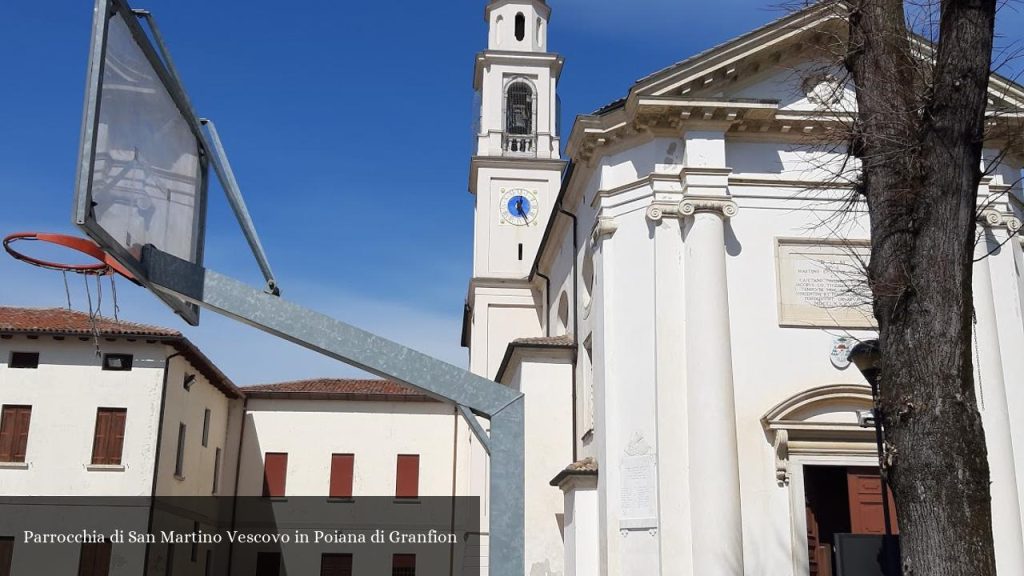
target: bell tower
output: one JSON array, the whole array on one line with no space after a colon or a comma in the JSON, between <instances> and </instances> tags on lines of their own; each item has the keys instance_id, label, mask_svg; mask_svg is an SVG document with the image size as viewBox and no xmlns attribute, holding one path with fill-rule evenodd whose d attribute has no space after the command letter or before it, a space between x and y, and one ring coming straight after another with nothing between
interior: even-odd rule
<instances>
[{"instance_id":1,"label":"bell tower","mask_svg":"<svg viewBox=\"0 0 1024 576\"><path fill-rule=\"evenodd\" d=\"M470 370L492 379L510 339L540 335L543 301L527 281L558 192L565 163L560 158L559 118L556 88L564 59L548 51L548 23L551 10L543 0L491 0L484 10L488 28L488 49L476 55L474 79L479 105L476 127L476 147L471 161L469 188L475 199L473 279L468 293L463 345L470 347Z\"/></svg>"}]
</instances>

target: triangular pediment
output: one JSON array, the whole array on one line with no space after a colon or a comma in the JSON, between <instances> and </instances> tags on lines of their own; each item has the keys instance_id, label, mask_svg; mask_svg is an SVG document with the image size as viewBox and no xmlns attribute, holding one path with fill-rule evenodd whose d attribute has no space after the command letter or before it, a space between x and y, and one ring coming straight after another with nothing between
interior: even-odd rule
<instances>
[{"instance_id":1,"label":"triangular pediment","mask_svg":"<svg viewBox=\"0 0 1024 576\"><path fill-rule=\"evenodd\" d=\"M815 105L815 88L822 90L811 81L815 78L841 77L846 74L827 62L827 55L845 40L848 28L846 7L842 2L825 2L794 13L640 79L630 90L630 98L645 97L739 100L747 99L778 100L780 109L810 111L821 107ZM1024 87L998 75L993 75L990 85L990 106L1001 109L1024 109ZM924 59L928 57L932 49L924 38L915 37L915 47ZM854 97L853 87L844 87L848 97Z\"/></svg>"}]
</instances>

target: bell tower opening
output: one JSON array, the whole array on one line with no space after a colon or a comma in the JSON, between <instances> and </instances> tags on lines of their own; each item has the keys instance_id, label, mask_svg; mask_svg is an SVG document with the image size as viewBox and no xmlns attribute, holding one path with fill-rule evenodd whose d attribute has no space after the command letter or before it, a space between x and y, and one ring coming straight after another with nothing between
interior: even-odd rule
<instances>
[{"instance_id":1,"label":"bell tower opening","mask_svg":"<svg viewBox=\"0 0 1024 576\"><path fill-rule=\"evenodd\" d=\"M521 42L525 39L526 23L525 15L521 12L516 14L515 21L515 36L517 41Z\"/></svg>"}]
</instances>

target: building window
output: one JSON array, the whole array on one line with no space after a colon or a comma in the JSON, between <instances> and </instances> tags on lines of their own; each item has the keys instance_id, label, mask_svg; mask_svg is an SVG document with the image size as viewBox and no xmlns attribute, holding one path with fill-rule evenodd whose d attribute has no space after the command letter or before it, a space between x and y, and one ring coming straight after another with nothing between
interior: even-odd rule
<instances>
[{"instance_id":1,"label":"building window","mask_svg":"<svg viewBox=\"0 0 1024 576\"><path fill-rule=\"evenodd\" d=\"M266 453L265 459L263 497L284 497L286 485L288 453Z\"/></svg>"},{"instance_id":2,"label":"building window","mask_svg":"<svg viewBox=\"0 0 1024 576\"><path fill-rule=\"evenodd\" d=\"M198 549L199 545L197 540L191 543L190 558L190 562L195 563L198 561ZM193 534L199 535L200 530L200 526L198 522L193 522Z\"/></svg>"},{"instance_id":3,"label":"building window","mask_svg":"<svg viewBox=\"0 0 1024 576\"><path fill-rule=\"evenodd\" d=\"M99 408L97 412L92 459L92 465L120 465L122 461L122 454L126 420L126 408Z\"/></svg>"},{"instance_id":4,"label":"building window","mask_svg":"<svg viewBox=\"0 0 1024 576\"><path fill-rule=\"evenodd\" d=\"M178 478L184 478L184 462L187 428L184 423L179 423L179 427L177 441L177 446L174 475Z\"/></svg>"},{"instance_id":5,"label":"building window","mask_svg":"<svg viewBox=\"0 0 1024 576\"><path fill-rule=\"evenodd\" d=\"M415 576L416 572L416 556L413 554L394 554L392 561L392 576Z\"/></svg>"},{"instance_id":6,"label":"building window","mask_svg":"<svg viewBox=\"0 0 1024 576\"><path fill-rule=\"evenodd\" d=\"M38 368L39 360L39 352L11 352L8 365L10 368L23 369L34 369Z\"/></svg>"},{"instance_id":7,"label":"building window","mask_svg":"<svg viewBox=\"0 0 1024 576\"><path fill-rule=\"evenodd\" d=\"M109 371L129 371L132 369L133 361L133 355L129 354L104 354L102 360L102 369Z\"/></svg>"},{"instance_id":8,"label":"building window","mask_svg":"<svg viewBox=\"0 0 1024 576\"><path fill-rule=\"evenodd\" d=\"M204 413L204 417L202 437L202 447L208 447L209 432L211 416L211 409L205 409Z\"/></svg>"},{"instance_id":9,"label":"building window","mask_svg":"<svg viewBox=\"0 0 1024 576\"><path fill-rule=\"evenodd\" d=\"M0 462L15 463L24 463L26 458L26 449L32 410L31 406L4 405L0 414Z\"/></svg>"},{"instance_id":10,"label":"building window","mask_svg":"<svg viewBox=\"0 0 1024 576\"><path fill-rule=\"evenodd\" d=\"M12 572L12 566L14 543L14 537L4 536L0 538L0 576L11 576Z\"/></svg>"},{"instance_id":11,"label":"building window","mask_svg":"<svg viewBox=\"0 0 1024 576\"><path fill-rule=\"evenodd\" d=\"M326 553L322 554L321 563L320 576L352 576L352 568L353 558L352 554L330 554Z\"/></svg>"},{"instance_id":12,"label":"building window","mask_svg":"<svg viewBox=\"0 0 1024 576\"><path fill-rule=\"evenodd\" d=\"M569 331L569 305L567 293L563 291L560 296L558 305L557 314L558 325L557 326L557 335L562 336L567 335Z\"/></svg>"},{"instance_id":13,"label":"building window","mask_svg":"<svg viewBox=\"0 0 1024 576\"><path fill-rule=\"evenodd\" d=\"M332 457L330 481L330 492L329 496L332 498L352 498L353 492L354 454L333 454Z\"/></svg>"},{"instance_id":14,"label":"building window","mask_svg":"<svg viewBox=\"0 0 1024 576\"><path fill-rule=\"evenodd\" d=\"M512 135L533 135L533 90L525 81L516 81L509 86L506 93L506 133Z\"/></svg>"},{"instance_id":15,"label":"building window","mask_svg":"<svg viewBox=\"0 0 1024 576\"><path fill-rule=\"evenodd\" d=\"M219 490L220 472L222 453L221 448L216 448L213 474L212 489L212 494L216 495Z\"/></svg>"},{"instance_id":16,"label":"building window","mask_svg":"<svg viewBox=\"0 0 1024 576\"><path fill-rule=\"evenodd\" d=\"M165 570L164 574L167 576L173 576L174 572L174 568L175 546L173 543L169 543L167 547L167 553L165 565Z\"/></svg>"},{"instance_id":17,"label":"building window","mask_svg":"<svg viewBox=\"0 0 1024 576\"><path fill-rule=\"evenodd\" d=\"M418 498L419 459L419 455L399 455L397 459L396 488L396 498Z\"/></svg>"},{"instance_id":18,"label":"building window","mask_svg":"<svg viewBox=\"0 0 1024 576\"><path fill-rule=\"evenodd\" d=\"M525 17L523 13L517 13L515 20L515 36L517 41L523 41L525 37L525 33L526 21Z\"/></svg>"},{"instance_id":19,"label":"building window","mask_svg":"<svg viewBox=\"0 0 1024 576\"><path fill-rule=\"evenodd\" d=\"M280 576L281 560L281 554L278 552L257 552L256 572L254 576Z\"/></svg>"},{"instance_id":20,"label":"building window","mask_svg":"<svg viewBox=\"0 0 1024 576\"><path fill-rule=\"evenodd\" d=\"M205 554L204 576L213 576L213 550L207 550Z\"/></svg>"},{"instance_id":21,"label":"building window","mask_svg":"<svg viewBox=\"0 0 1024 576\"><path fill-rule=\"evenodd\" d=\"M107 576L109 572L111 553L111 542L104 542L102 543L83 543L81 546L78 576Z\"/></svg>"}]
</instances>

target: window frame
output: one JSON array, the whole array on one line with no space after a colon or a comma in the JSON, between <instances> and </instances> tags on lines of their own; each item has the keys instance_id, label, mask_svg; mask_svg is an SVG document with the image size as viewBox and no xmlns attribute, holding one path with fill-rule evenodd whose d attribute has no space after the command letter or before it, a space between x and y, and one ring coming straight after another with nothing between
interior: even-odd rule
<instances>
[{"instance_id":1,"label":"window frame","mask_svg":"<svg viewBox=\"0 0 1024 576\"><path fill-rule=\"evenodd\" d=\"M266 498L284 498L287 493L288 452L265 452L264 457L263 486L263 492L262 496ZM279 493L275 490L276 486L272 486L268 477L269 463L272 456L276 462L278 457L282 457L283 463L283 470L281 473Z\"/></svg>"},{"instance_id":2,"label":"window frame","mask_svg":"<svg viewBox=\"0 0 1024 576\"><path fill-rule=\"evenodd\" d=\"M102 371L132 371L134 360L134 354L118 353L105 353L102 357ZM118 367L113 364L113 360L121 360L121 363Z\"/></svg>"},{"instance_id":3,"label":"window frame","mask_svg":"<svg viewBox=\"0 0 1024 576\"><path fill-rule=\"evenodd\" d=\"M2 404L0 408L0 463L9 464L24 464L27 460L27 449L28 439L31 427L32 405ZM20 426L24 419L24 429Z\"/></svg>"},{"instance_id":4,"label":"window frame","mask_svg":"<svg viewBox=\"0 0 1024 576\"><path fill-rule=\"evenodd\" d=\"M179 422L176 450L175 468L174 475L176 479L184 479L185 476L184 471L185 450L187 442L187 426L184 422Z\"/></svg>"},{"instance_id":5,"label":"window frame","mask_svg":"<svg viewBox=\"0 0 1024 576\"><path fill-rule=\"evenodd\" d=\"M355 455L351 453L333 453L331 456L331 462L329 488L329 498L336 499L349 499L353 498L354 490L354 473ZM338 466L348 466L347 477L344 469L339 470Z\"/></svg>"},{"instance_id":6,"label":"window frame","mask_svg":"<svg viewBox=\"0 0 1024 576\"><path fill-rule=\"evenodd\" d=\"M396 476L395 499L414 500L419 498L420 454L398 454L396 462ZM415 476L414 481L405 478L403 483L403 461L415 461ZM414 482L413 490L408 490L408 482Z\"/></svg>"},{"instance_id":7,"label":"window frame","mask_svg":"<svg viewBox=\"0 0 1024 576\"><path fill-rule=\"evenodd\" d=\"M98 407L96 411L96 419L94 429L93 445L90 463L94 466L119 466L123 465L124 439L126 434L127 414L127 408L121 407ZM117 435L117 431L120 435L116 458L110 446L110 438ZM109 419L118 414L122 414L120 430L116 430L116 425ZM108 415L107 428L101 430L101 416L104 414Z\"/></svg>"},{"instance_id":8,"label":"window frame","mask_svg":"<svg viewBox=\"0 0 1024 576\"><path fill-rule=\"evenodd\" d=\"M212 414L211 409L205 407L204 412L204 417L202 439L202 447L208 447L209 434L210 430L210 425Z\"/></svg>"},{"instance_id":9,"label":"window frame","mask_svg":"<svg viewBox=\"0 0 1024 576\"><path fill-rule=\"evenodd\" d=\"M8 362L8 368L13 369L38 369L40 361L40 352L14 351L12 350L9 355ZM27 362L24 362L26 356L32 359ZM20 357L21 362L17 361Z\"/></svg>"}]
</instances>

